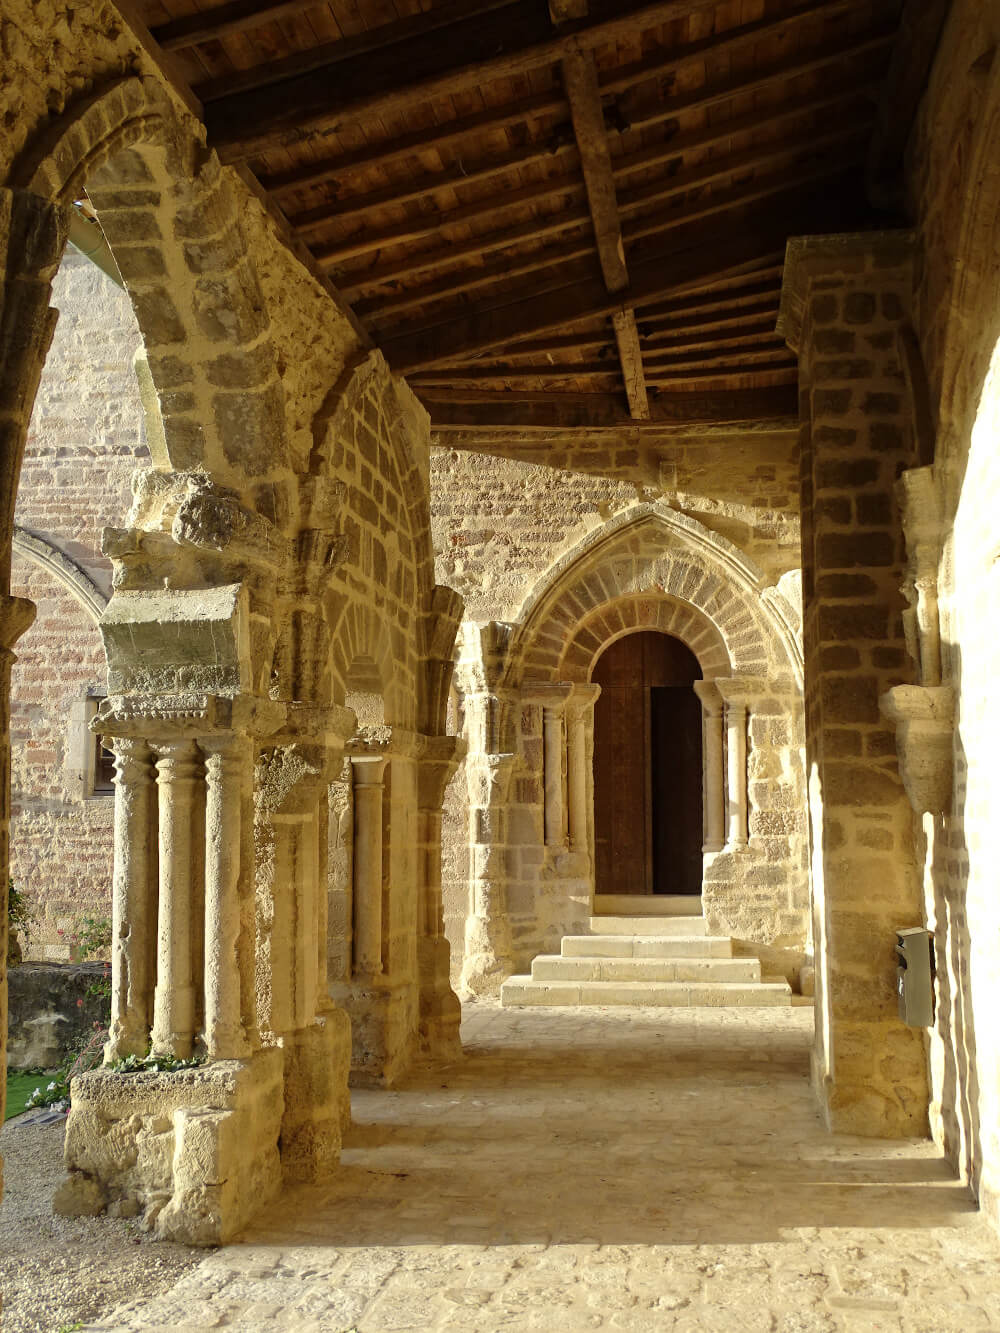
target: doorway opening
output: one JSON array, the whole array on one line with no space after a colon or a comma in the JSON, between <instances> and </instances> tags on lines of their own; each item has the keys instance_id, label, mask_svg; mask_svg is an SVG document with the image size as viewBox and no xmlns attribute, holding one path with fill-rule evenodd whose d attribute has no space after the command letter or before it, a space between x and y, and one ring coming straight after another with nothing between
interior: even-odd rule
<instances>
[{"instance_id":1,"label":"doorway opening","mask_svg":"<svg viewBox=\"0 0 1000 1333\"><path fill-rule=\"evenodd\" d=\"M692 685L703 676L697 659L681 640L661 632L639 632L617 640L606 649L593 668L592 681L602 687L594 718L595 890L597 896L701 895L703 866L702 707Z\"/></svg>"}]
</instances>

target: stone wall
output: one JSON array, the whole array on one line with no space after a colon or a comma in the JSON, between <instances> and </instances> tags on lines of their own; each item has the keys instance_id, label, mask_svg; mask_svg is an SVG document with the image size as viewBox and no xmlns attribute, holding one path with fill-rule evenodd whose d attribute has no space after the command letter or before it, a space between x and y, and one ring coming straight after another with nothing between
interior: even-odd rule
<instances>
[{"instance_id":1,"label":"stone wall","mask_svg":"<svg viewBox=\"0 0 1000 1333\"><path fill-rule=\"evenodd\" d=\"M931 1125L935 1137L995 1221L1000 1217L1000 1049L994 1018L1000 1001L1000 967L996 947L1000 926L995 870L998 856L996 797L998 740L994 697L1000 664L997 645L996 498L1000 480L996 444L1000 423L1000 134L1000 20L994 7L965 0L952 6L910 149L908 183L912 212L918 224L919 258L913 311L928 381L933 469L928 470L929 493L919 532L912 533L911 564L923 563L923 596L936 593L940 601L941 681L954 700L954 735L942 776L947 796L942 807L923 810L914 850L923 871L928 925L935 931L937 1010L930 1041ZM922 760L943 765L929 746Z\"/></svg>"},{"instance_id":2,"label":"stone wall","mask_svg":"<svg viewBox=\"0 0 1000 1333\"><path fill-rule=\"evenodd\" d=\"M445 909L454 978L470 986L471 956L502 957L506 969L524 969L536 953L558 951L560 936L585 929L592 910L593 879L588 832L570 830L570 738L578 710L589 708L580 692L556 698L558 682L585 684L599 649L629 629L661 628L690 642L709 675L743 677L741 707L749 705L746 803L750 844L706 857L705 903L712 928L735 936L741 946L796 981L809 944L799 679L796 673L798 523L794 499L785 494L781 510L756 509L752 503L705 503L607 477L440 449L433 456L432 516L438 575L463 592L468 610L456 676L470 754L447 796L444 850ZM545 712L560 709L564 835L546 834ZM484 929L474 924L476 899L502 894L505 919L499 938L480 950ZM743 539L754 554L729 542L730 531ZM491 988L503 969L488 961ZM683 511L690 500L697 518Z\"/></svg>"},{"instance_id":3,"label":"stone wall","mask_svg":"<svg viewBox=\"0 0 1000 1333\"><path fill-rule=\"evenodd\" d=\"M93 263L69 248L54 282L53 302L60 315L43 371L29 430L15 516L19 529L11 579L12 592L37 604L36 622L19 641L11 685L12 767L11 873L16 884L29 895L37 916L24 957L67 960L75 927L84 915L110 919L114 797L88 791L85 771L96 742L85 731L84 701L107 693L106 662L95 614L111 592L111 564L101 553L101 533L106 526L120 526L130 506L132 473L148 464L143 413L132 359L142 343L127 295Z\"/></svg>"}]
</instances>

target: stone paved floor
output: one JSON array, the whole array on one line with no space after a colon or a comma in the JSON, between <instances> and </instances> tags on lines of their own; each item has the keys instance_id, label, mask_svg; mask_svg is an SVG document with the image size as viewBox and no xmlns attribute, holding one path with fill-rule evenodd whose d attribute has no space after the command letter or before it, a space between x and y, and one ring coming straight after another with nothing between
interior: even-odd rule
<instances>
[{"instance_id":1,"label":"stone paved floor","mask_svg":"<svg viewBox=\"0 0 1000 1333\"><path fill-rule=\"evenodd\" d=\"M481 1005L468 1008L463 1063L414 1077L400 1091L358 1093L342 1172L331 1185L290 1190L238 1244L208 1255L173 1290L143 1309L124 1309L92 1329L228 1329L387 1333L391 1330L545 1331L626 1330L632 1333L827 1333L940 1333L1000 1330L1000 1245L929 1143L887 1144L823 1133L807 1086L810 1010L507 1010Z\"/></svg>"}]
</instances>

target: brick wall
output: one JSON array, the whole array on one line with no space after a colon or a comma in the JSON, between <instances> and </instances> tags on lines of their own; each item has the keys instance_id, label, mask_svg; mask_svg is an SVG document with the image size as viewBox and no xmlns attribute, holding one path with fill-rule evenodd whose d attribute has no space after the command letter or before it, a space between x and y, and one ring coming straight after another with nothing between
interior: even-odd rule
<instances>
[{"instance_id":1,"label":"brick wall","mask_svg":"<svg viewBox=\"0 0 1000 1333\"><path fill-rule=\"evenodd\" d=\"M73 704L106 691L106 658L95 618L51 570L15 551L11 592L36 602L36 621L18 643L11 687L12 780L11 870L15 884L30 895L38 918L25 953L28 958L68 959L71 937L81 916L110 916L113 796L85 796L71 742ZM126 294L89 261L70 248L57 276L52 303L61 312L35 404L15 514L18 525L78 567L105 597L110 594L110 563L99 553L102 528L121 525L130 503L130 480L135 469L148 463L143 417L131 360L141 341Z\"/></svg>"}]
</instances>

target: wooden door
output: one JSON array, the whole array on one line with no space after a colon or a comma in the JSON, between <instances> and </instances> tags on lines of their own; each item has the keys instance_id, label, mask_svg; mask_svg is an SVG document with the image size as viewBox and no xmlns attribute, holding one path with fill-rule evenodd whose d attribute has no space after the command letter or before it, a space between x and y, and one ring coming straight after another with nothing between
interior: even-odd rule
<instances>
[{"instance_id":1,"label":"wooden door","mask_svg":"<svg viewBox=\"0 0 1000 1333\"><path fill-rule=\"evenodd\" d=\"M594 737L595 845L596 892L600 894L701 893L702 792L700 704L690 685L701 676L697 661L683 643L666 634L647 632L627 636L611 645L596 663L592 678L603 690L595 708ZM671 803L664 819L664 800ZM697 847L697 867L692 852Z\"/></svg>"}]
</instances>

